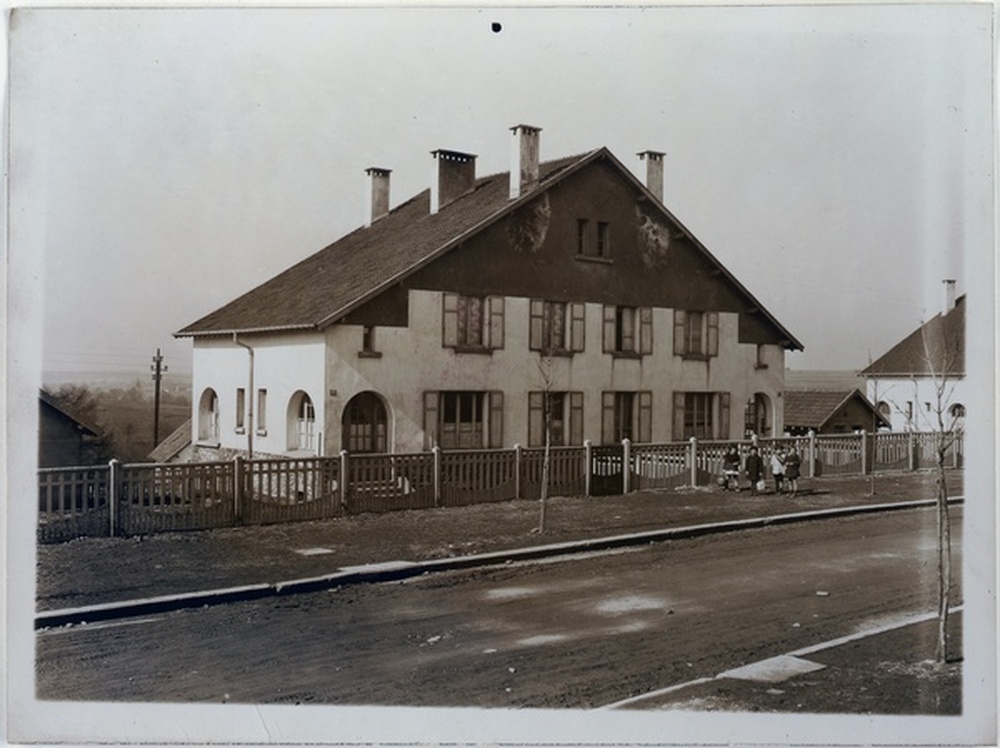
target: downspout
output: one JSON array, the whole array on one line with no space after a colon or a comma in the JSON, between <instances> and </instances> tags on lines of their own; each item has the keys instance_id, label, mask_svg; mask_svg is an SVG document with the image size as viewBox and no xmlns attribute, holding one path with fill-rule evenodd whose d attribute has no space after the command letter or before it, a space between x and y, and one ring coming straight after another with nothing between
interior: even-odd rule
<instances>
[{"instance_id":1,"label":"downspout","mask_svg":"<svg viewBox=\"0 0 1000 748\"><path fill-rule=\"evenodd\" d=\"M253 442L254 424L253 413L255 393L254 390L254 349L249 345L238 340L238 332L233 332L233 343L246 349L249 354L249 389L247 397L247 443L248 459L253 459Z\"/></svg>"}]
</instances>

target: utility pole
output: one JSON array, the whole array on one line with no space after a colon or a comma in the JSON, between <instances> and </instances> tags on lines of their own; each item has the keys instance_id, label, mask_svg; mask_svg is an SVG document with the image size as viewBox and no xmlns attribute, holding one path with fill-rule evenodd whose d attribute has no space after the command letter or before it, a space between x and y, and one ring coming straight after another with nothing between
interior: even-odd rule
<instances>
[{"instance_id":1,"label":"utility pole","mask_svg":"<svg viewBox=\"0 0 1000 748\"><path fill-rule=\"evenodd\" d=\"M162 373L167 371L168 367L162 364L163 358L158 347L156 353L152 360L153 364L150 368L153 373L152 378L155 384L154 393L154 415L153 438L153 447L155 448L158 444L160 404L160 386L162 377Z\"/></svg>"}]
</instances>

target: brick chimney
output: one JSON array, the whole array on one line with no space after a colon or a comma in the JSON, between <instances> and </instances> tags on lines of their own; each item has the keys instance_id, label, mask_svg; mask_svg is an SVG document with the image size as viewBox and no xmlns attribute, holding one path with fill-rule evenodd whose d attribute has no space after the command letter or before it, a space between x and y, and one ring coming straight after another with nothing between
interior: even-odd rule
<instances>
[{"instance_id":1,"label":"brick chimney","mask_svg":"<svg viewBox=\"0 0 1000 748\"><path fill-rule=\"evenodd\" d=\"M664 154L663 152L648 150L637 154L641 160L645 160L647 165L646 176L646 188L663 204L664 179L663 160Z\"/></svg>"},{"instance_id":2,"label":"brick chimney","mask_svg":"<svg viewBox=\"0 0 1000 748\"><path fill-rule=\"evenodd\" d=\"M377 167L370 167L364 171L368 177L368 184L365 222L365 226L370 226L374 222L389 212L390 186L390 176L391 170Z\"/></svg>"},{"instance_id":3,"label":"brick chimney","mask_svg":"<svg viewBox=\"0 0 1000 748\"><path fill-rule=\"evenodd\" d=\"M438 210L474 188L475 182L475 155L455 151L439 149L431 152L435 162L435 172L431 182L430 209L431 214L436 214Z\"/></svg>"},{"instance_id":4,"label":"brick chimney","mask_svg":"<svg viewBox=\"0 0 1000 748\"><path fill-rule=\"evenodd\" d=\"M541 128L521 124L510 128L513 138L512 139L510 165L510 198L515 199L537 186L539 179L539 150Z\"/></svg>"},{"instance_id":5,"label":"brick chimney","mask_svg":"<svg viewBox=\"0 0 1000 748\"><path fill-rule=\"evenodd\" d=\"M945 289L945 302L943 314L946 314L952 310L956 304L956 281L952 279L945 279L943 282Z\"/></svg>"}]
</instances>

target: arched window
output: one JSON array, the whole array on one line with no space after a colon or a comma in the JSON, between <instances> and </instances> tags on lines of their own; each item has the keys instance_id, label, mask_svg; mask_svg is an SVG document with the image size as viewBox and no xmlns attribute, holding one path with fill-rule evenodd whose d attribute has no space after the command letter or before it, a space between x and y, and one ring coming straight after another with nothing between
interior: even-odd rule
<instances>
[{"instance_id":1,"label":"arched window","mask_svg":"<svg viewBox=\"0 0 1000 748\"><path fill-rule=\"evenodd\" d=\"M301 390L294 393L289 403L287 430L287 447L288 451L301 450L311 451L316 449L315 418L315 411L313 403L308 394Z\"/></svg>"},{"instance_id":2,"label":"arched window","mask_svg":"<svg viewBox=\"0 0 1000 748\"><path fill-rule=\"evenodd\" d=\"M879 414L887 418L889 418L891 414L891 406L885 401L879 401L876 407Z\"/></svg>"},{"instance_id":3,"label":"arched window","mask_svg":"<svg viewBox=\"0 0 1000 748\"><path fill-rule=\"evenodd\" d=\"M960 425L960 421L965 418L966 412L965 406L959 402L950 407L949 411L950 415L957 425Z\"/></svg>"},{"instance_id":4,"label":"arched window","mask_svg":"<svg viewBox=\"0 0 1000 748\"><path fill-rule=\"evenodd\" d=\"M772 428L772 410L768 396L758 391L747 404L745 412L745 431L747 435L754 434L761 436L770 436Z\"/></svg>"},{"instance_id":5,"label":"arched window","mask_svg":"<svg viewBox=\"0 0 1000 748\"><path fill-rule=\"evenodd\" d=\"M202 394L199 401L198 422L198 441L217 442L219 438L219 406L217 394L213 389L207 388Z\"/></svg>"}]
</instances>

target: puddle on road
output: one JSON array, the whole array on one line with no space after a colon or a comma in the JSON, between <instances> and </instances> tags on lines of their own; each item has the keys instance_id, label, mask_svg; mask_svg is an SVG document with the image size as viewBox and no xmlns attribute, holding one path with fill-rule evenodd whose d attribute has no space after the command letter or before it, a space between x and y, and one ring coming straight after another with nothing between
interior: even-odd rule
<instances>
[{"instance_id":1,"label":"puddle on road","mask_svg":"<svg viewBox=\"0 0 1000 748\"><path fill-rule=\"evenodd\" d=\"M517 644L521 646L537 646L551 644L567 640L569 636L565 634L541 634L519 640Z\"/></svg>"},{"instance_id":2,"label":"puddle on road","mask_svg":"<svg viewBox=\"0 0 1000 748\"><path fill-rule=\"evenodd\" d=\"M670 602L662 598L643 596L626 596L615 598L607 599L595 606L595 610L601 613L616 615L616 614L657 610L666 610L670 608Z\"/></svg>"},{"instance_id":3,"label":"puddle on road","mask_svg":"<svg viewBox=\"0 0 1000 748\"><path fill-rule=\"evenodd\" d=\"M484 593L484 596L489 599L497 599L501 600L522 598L539 595L543 590L537 587L524 586L526 587L508 587L489 590Z\"/></svg>"}]
</instances>

